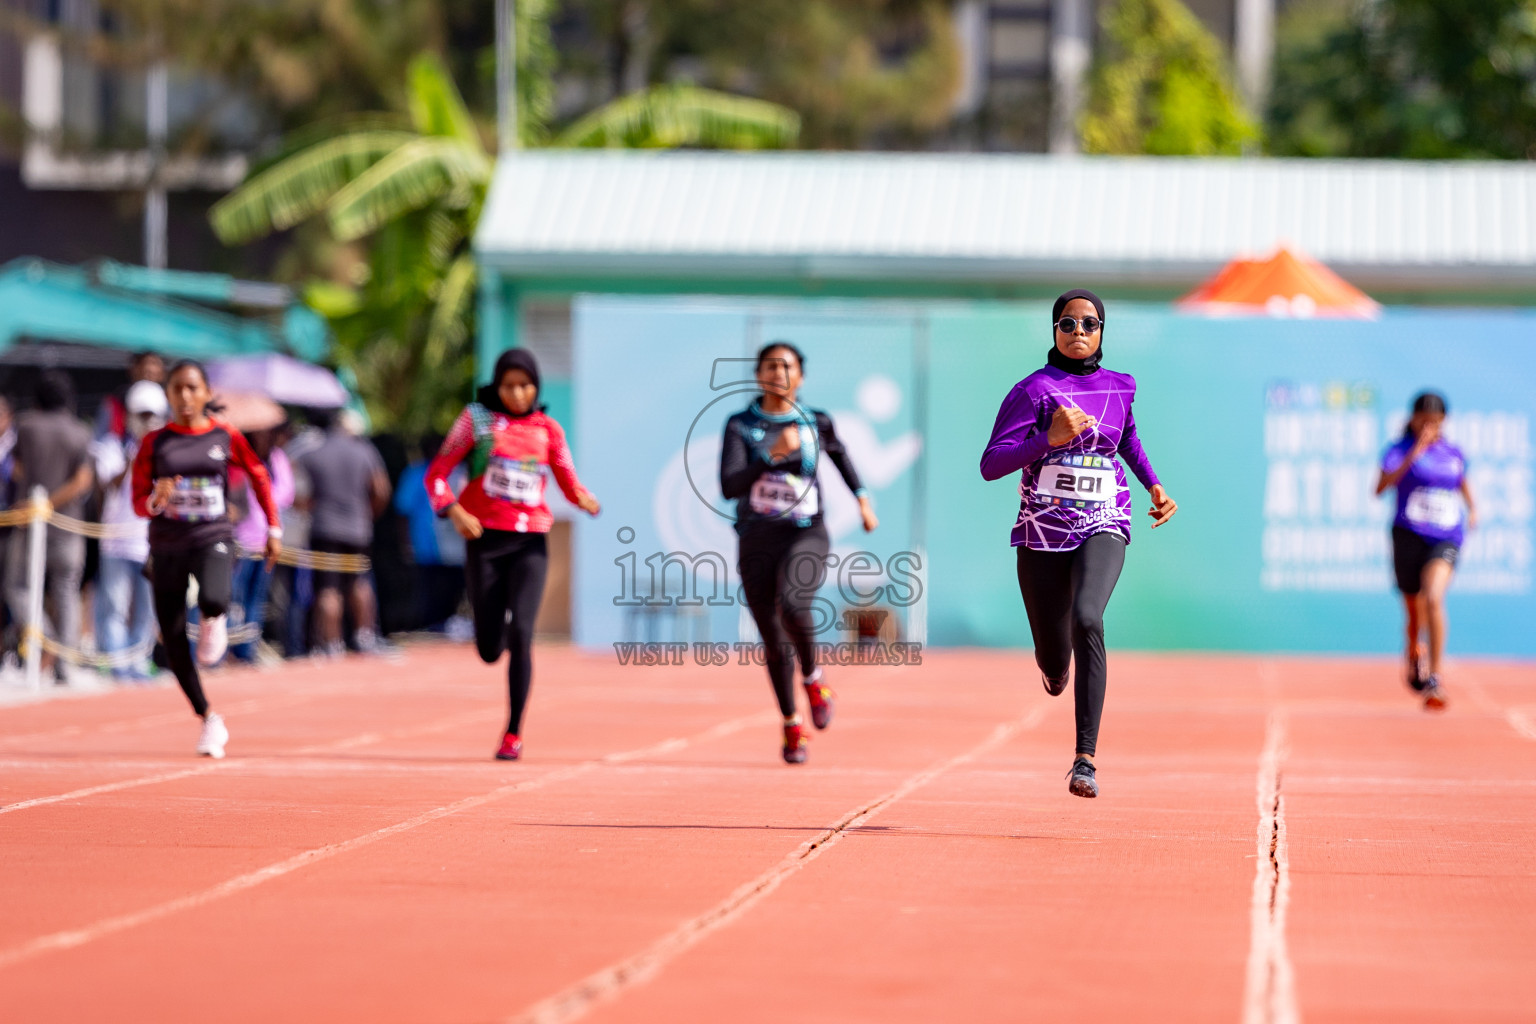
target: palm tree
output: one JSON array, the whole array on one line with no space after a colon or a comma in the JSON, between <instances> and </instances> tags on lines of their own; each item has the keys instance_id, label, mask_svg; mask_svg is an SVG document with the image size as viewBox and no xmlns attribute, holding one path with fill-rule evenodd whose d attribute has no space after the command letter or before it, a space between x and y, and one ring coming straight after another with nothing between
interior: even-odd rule
<instances>
[{"instance_id":1,"label":"palm tree","mask_svg":"<svg viewBox=\"0 0 1536 1024\"><path fill-rule=\"evenodd\" d=\"M345 243L369 239L367 268L356 288L318 281L308 289L308 300L334 322L343 359L357 375L360 390L379 426L408 431L444 426L472 376L470 339L477 275L469 245L484 204L495 161L452 79L436 56L422 55L409 65L406 92L409 119L375 114L295 134L279 159L259 171L212 207L209 220L224 244L242 244L322 217L333 239ZM689 86L661 85L617 100L579 120L554 142L564 146L602 146L767 148L793 144L800 121L793 112L773 104Z\"/></svg>"}]
</instances>

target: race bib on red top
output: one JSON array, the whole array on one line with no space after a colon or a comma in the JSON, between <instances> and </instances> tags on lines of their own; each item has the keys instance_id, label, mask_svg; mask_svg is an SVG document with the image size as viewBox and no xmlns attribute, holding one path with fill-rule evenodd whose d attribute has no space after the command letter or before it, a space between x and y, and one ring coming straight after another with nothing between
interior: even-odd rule
<instances>
[{"instance_id":1,"label":"race bib on red top","mask_svg":"<svg viewBox=\"0 0 1536 1024\"><path fill-rule=\"evenodd\" d=\"M216 519L226 515L225 494L222 479L215 477L185 477L179 480L168 498L164 514L167 518L187 522L198 522Z\"/></svg>"},{"instance_id":2,"label":"race bib on red top","mask_svg":"<svg viewBox=\"0 0 1536 1024\"><path fill-rule=\"evenodd\" d=\"M1090 508L1100 506L1115 498L1118 492L1115 463L1112 458L1092 454L1064 453L1051 456L1041 469L1036 480L1033 495L1033 503L1078 508Z\"/></svg>"},{"instance_id":3,"label":"race bib on red top","mask_svg":"<svg viewBox=\"0 0 1536 1024\"><path fill-rule=\"evenodd\" d=\"M765 473L754 482L749 499L751 511L757 515L807 517L815 516L819 509L818 494L813 477L777 471Z\"/></svg>"},{"instance_id":4,"label":"race bib on red top","mask_svg":"<svg viewBox=\"0 0 1536 1024\"><path fill-rule=\"evenodd\" d=\"M481 483L485 492L490 497L518 504L538 505L543 497L545 467L533 460L521 461L493 455L489 460Z\"/></svg>"}]
</instances>

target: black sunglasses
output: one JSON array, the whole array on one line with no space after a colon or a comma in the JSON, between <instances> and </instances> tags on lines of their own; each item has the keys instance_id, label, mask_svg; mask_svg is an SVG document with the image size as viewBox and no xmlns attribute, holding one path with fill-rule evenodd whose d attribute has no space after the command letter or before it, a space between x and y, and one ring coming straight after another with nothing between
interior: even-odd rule
<instances>
[{"instance_id":1,"label":"black sunglasses","mask_svg":"<svg viewBox=\"0 0 1536 1024\"><path fill-rule=\"evenodd\" d=\"M1064 334L1075 334L1079 322L1077 318L1064 316L1056 324L1057 329ZM1081 323L1085 332L1091 334L1099 330L1104 322L1093 316L1082 317Z\"/></svg>"}]
</instances>

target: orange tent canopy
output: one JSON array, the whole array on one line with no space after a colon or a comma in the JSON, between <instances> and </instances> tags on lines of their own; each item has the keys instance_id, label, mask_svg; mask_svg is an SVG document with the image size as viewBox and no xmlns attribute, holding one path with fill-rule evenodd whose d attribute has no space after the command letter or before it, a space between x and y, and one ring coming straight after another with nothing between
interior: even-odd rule
<instances>
[{"instance_id":1,"label":"orange tent canopy","mask_svg":"<svg viewBox=\"0 0 1536 1024\"><path fill-rule=\"evenodd\" d=\"M1381 306L1321 263L1281 247L1271 258L1263 260L1235 259L1215 275L1176 303L1179 310L1210 315L1267 315L1281 317L1339 317L1372 318L1379 314Z\"/></svg>"}]
</instances>

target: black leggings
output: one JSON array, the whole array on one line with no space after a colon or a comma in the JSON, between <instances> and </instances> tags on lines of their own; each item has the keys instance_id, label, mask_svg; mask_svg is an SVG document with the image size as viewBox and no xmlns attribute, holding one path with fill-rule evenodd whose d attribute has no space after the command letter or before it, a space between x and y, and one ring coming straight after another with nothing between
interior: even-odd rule
<instances>
[{"instance_id":1,"label":"black leggings","mask_svg":"<svg viewBox=\"0 0 1536 1024\"><path fill-rule=\"evenodd\" d=\"M1103 614L1124 564L1126 542L1116 534L1102 533L1091 536L1076 549L1065 551L1040 551L1021 546L1016 549L1018 582L1033 636L1037 665L1048 678L1059 679L1067 672L1072 655L1076 657L1074 696L1078 753L1094 755L1107 685Z\"/></svg>"},{"instance_id":2,"label":"black leggings","mask_svg":"<svg viewBox=\"0 0 1536 1024\"><path fill-rule=\"evenodd\" d=\"M521 723L531 684L533 632L549 566L545 534L486 529L480 538L467 542L465 566L466 585L473 612L478 653L485 663L494 664L505 650L510 652L508 671L509 711L507 732L520 735Z\"/></svg>"},{"instance_id":3,"label":"black leggings","mask_svg":"<svg viewBox=\"0 0 1536 1024\"><path fill-rule=\"evenodd\" d=\"M797 714L793 682L796 654L803 674L808 675L815 669L815 635L819 628L826 628L831 622L818 622L814 600L826 576L829 536L820 521L802 529L791 522L754 523L741 537L738 564L744 595L764 644L765 660L781 714L787 718Z\"/></svg>"},{"instance_id":4,"label":"black leggings","mask_svg":"<svg viewBox=\"0 0 1536 1024\"><path fill-rule=\"evenodd\" d=\"M209 706L203 691L187 633L187 591L190 578L196 578L199 586L198 607L204 619L225 615L232 595L233 545L231 541L213 543L187 549L152 551L150 569L155 608L168 663L183 692L199 716L206 716Z\"/></svg>"}]
</instances>

